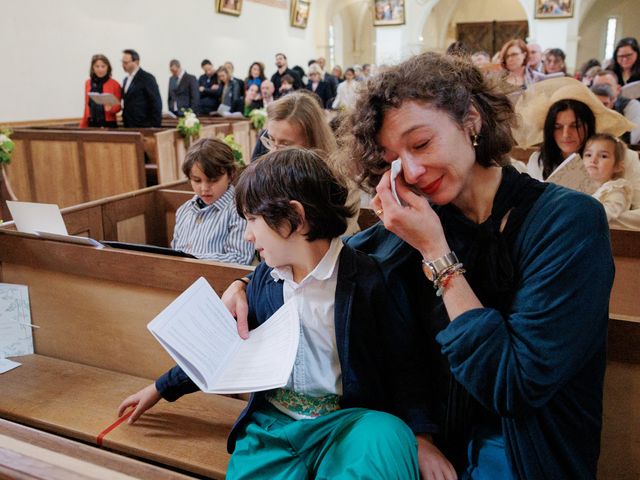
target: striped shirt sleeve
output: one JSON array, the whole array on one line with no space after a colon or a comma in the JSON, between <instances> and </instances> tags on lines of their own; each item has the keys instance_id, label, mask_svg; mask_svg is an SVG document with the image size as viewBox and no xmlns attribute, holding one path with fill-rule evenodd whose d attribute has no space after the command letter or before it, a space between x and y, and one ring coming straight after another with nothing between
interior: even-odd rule
<instances>
[{"instance_id":1,"label":"striped shirt sleeve","mask_svg":"<svg viewBox=\"0 0 640 480\"><path fill-rule=\"evenodd\" d=\"M234 197L234 189L231 185L223 196L211 205L201 208L196 204L197 196L182 205L176 212L176 222L173 239L171 245L173 249L190 253L198 258L223 262L250 265L253 259L255 252L252 244L244 240L244 232L247 222L237 214Z\"/></svg>"}]
</instances>

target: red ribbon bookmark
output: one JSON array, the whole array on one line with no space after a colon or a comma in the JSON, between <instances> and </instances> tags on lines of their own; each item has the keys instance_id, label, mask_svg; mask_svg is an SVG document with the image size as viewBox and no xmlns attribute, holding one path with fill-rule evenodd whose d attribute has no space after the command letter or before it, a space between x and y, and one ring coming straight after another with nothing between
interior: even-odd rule
<instances>
[{"instance_id":1,"label":"red ribbon bookmark","mask_svg":"<svg viewBox=\"0 0 640 480\"><path fill-rule=\"evenodd\" d=\"M97 446L102 447L104 437L109 433L116 428L130 417L133 412L134 412L135 408L132 408L130 411L122 416L116 421L104 430L98 435L96 440Z\"/></svg>"}]
</instances>

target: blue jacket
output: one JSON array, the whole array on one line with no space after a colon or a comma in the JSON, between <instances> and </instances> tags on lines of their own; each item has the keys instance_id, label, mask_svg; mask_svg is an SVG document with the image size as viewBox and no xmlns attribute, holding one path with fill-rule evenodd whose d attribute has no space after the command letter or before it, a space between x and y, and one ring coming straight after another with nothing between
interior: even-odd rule
<instances>
[{"instance_id":1,"label":"blue jacket","mask_svg":"<svg viewBox=\"0 0 640 480\"><path fill-rule=\"evenodd\" d=\"M401 317L388 294L388 289L378 265L366 255L345 246L340 253L335 301L335 327L337 346L342 373L343 395L340 403L342 408L361 407L389 412L401 418L417 433L437 432L437 426L429 420L425 403L428 395L423 356L419 354L420 345L416 333L417 326L413 324L410 317ZM271 269L263 262L256 269L247 290L249 305L249 328L255 328L266 321L283 303L283 282L275 282L270 274ZM174 401L183 394L196 391L197 387L177 365L155 382L158 390L167 401ZM265 402L265 391L252 394L247 406L236 421L228 440L228 452L233 452L238 430L246 424L251 414Z\"/></svg>"},{"instance_id":2,"label":"blue jacket","mask_svg":"<svg viewBox=\"0 0 640 480\"><path fill-rule=\"evenodd\" d=\"M436 325L427 317L429 293L419 268L420 257L415 250L379 225L350 238L349 244L370 253L379 261L405 315L418 316L440 345L445 366L472 396L501 422L508 460L519 479L580 479L595 478L600 447L603 381L605 369L609 297L614 275L608 225L601 205L589 196L550 184L533 205L520 229L510 253L518 275L518 287L507 316L492 308L482 308L468 311L451 322ZM446 385L439 384L437 388L446 390Z\"/></svg>"}]
</instances>

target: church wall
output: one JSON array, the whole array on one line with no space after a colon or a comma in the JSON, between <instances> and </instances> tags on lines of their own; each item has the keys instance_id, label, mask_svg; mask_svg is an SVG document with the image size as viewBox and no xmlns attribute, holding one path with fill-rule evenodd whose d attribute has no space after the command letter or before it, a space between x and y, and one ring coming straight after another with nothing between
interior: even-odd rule
<instances>
[{"instance_id":1,"label":"church wall","mask_svg":"<svg viewBox=\"0 0 640 480\"><path fill-rule=\"evenodd\" d=\"M113 66L113 77L121 82L124 76L120 62L122 49L135 48L141 56L141 67L155 75L159 84L165 110L169 75L168 64L173 57L179 59L187 71L197 76L201 74L200 61L208 57L217 67L227 60L233 61L237 77L244 78L253 60L265 62L268 77L275 71L274 54L281 51L287 54L290 65L300 64L306 69L307 60L316 56L315 28L312 9L310 23L306 30L290 27L288 1L273 0L287 8L279 8L244 0L241 17L215 13L215 0L112 0L108 2L93 0L59 0L52 2L33 0L10 1L3 9L2 17L11 21L4 21L0 34L2 73L0 80L0 122L39 119L80 117L83 109L83 85L88 76L91 56L96 53L106 54Z\"/></svg>"}]
</instances>

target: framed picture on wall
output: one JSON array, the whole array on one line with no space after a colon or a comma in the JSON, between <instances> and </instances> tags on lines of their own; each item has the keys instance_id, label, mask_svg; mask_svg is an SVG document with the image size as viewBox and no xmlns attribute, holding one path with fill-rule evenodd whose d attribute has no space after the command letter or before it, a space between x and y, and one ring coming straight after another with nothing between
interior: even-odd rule
<instances>
[{"instance_id":1,"label":"framed picture on wall","mask_svg":"<svg viewBox=\"0 0 640 480\"><path fill-rule=\"evenodd\" d=\"M373 0L373 26L382 26L401 25L405 23L405 0Z\"/></svg>"},{"instance_id":2,"label":"framed picture on wall","mask_svg":"<svg viewBox=\"0 0 640 480\"><path fill-rule=\"evenodd\" d=\"M574 4L574 0L535 0L535 18L541 19L550 18L569 18L573 17Z\"/></svg>"},{"instance_id":3,"label":"framed picture on wall","mask_svg":"<svg viewBox=\"0 0 640 480\"><path fill-rule=\"evenodd\" d=\"M291 0L291 26L304 29L307 27L309 17L310 5L310 0Z\"/></svg>"},{"instance_id":4,"label":"framed picture on wall","mask_svg":"<svg viewBox=\"0 0 640 480\"><path fill-rule=\"evenodd\" d=\"M241 14L242 4L242 0L216 0L216 8L217 12L227 14L238 16Z\"/></svg>"}]
</instances>

